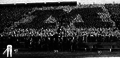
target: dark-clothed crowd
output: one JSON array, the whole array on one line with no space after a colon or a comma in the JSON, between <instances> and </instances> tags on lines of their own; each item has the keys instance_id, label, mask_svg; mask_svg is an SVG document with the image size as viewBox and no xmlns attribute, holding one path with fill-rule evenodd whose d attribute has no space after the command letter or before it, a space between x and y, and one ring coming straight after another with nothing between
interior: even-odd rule
<instances>
[{"instance_id":1,"label":"dark-clothed crowd","mask_svg":"<svg viewBox=\"0 0 120 58\"><path fill-rule=\"evenodd\" d=\"M59 37L59 35L57 34L54 35L49 37L39 37L41 36L34 37L36 36L32 37L2 37L0 40L0 42L1 48L5 48L7 44L12 44L14 48L22 48L34 50L41 51L51 51L55 50L62 51L85 51L86 49L90 49L90 47L89 43L92 42L99 42L95 44L94 43L93 48L94 48L96 49L100 47L101 46L101 42L108 42L106 41L110 42L115 42L119 41L117 39L117 37L108 37L110 38L106 37L98 36L100 37L93 36L95 37L87 36L82 37L84 36L72 37L73 36L65 37ZM109 41L108 40L109 38Z\"/></svg>"},{"instance_id":2,"label":"dark-clothed crowd","mask_svg":"<svg viewBox=\"0 0 120 58\"><path fill-rule=\"evenodd\" d=\"M79 39L79 40L72 37L64 37L60 38L62 37L57 37L57 35L54 35L54 36L47 38L49 37L42 37L38 39L40 40L36 39L37 40L34 39L32 43L33 44L30 44L28 48L31 46L32 49L35 49L43 51L51 51L55 50L64 51L72 51L79 50L81 48L88 48L88 47L85 43L81 42L83 41ZM27 44L27 43L26 42L26 44Z\"/></svg>"}]
</instances>

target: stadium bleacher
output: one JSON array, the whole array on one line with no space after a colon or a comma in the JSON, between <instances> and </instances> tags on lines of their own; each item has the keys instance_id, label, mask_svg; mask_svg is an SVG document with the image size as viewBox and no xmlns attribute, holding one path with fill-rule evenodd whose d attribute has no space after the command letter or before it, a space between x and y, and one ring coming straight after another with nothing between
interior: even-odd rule
<instances>
[{"instance_id":1,"label":"stadium bleacher","mask_svg":"<svg viewBox=\"0 0 120 58\"><path fill-rule=\"evenodd\" d=\"M30 12L29 10L28 14L26 11L24 15L23 15L17 19L17 17L15 22L13 18L13 22L8 23L8 24L5 22L1 25L5 25L6 26L2 28L7 28L2 32L0 34L1 34L0 41L0 45L1 45L0 49L3 50L5 49L7 44L11 44L14 46L12 47L20 50L20 51L24 50L23 51L27 50L30 51L60 51L65 52L65 51L69 52L78 51L89 51L91 52L95 50L97 51L100 50L108 49L108 50L112 48L113 49L118 49L119 51L120 47L119 42L120 42L119 37L120 33L115 33L117 29L118 28L119 28L119 20L117 19L120 19L115 17L112 15L117 15L114 13L110 13L111 19L116 22L116 26L113 26L113 22L109 21L109 20L107 17L108 21L102 21L105 20L99 17L101 16L97 14L100 13L107 13L101 8L103 7L96 7L76 8L71 10L71 12L65 12L61 6L60 10L59 8L50 9L46 7L47 8L43 8L42 10L38 8L34 9ZM51 16L57 21L53 23L47 23L43 22L45 21ZM77 16L77 15L81 16L82 22L77 22L78 19L73 21ZM29 17L30 17L33 16L36 18L31 18L31 21L29 21ZM27 19L25 23L20 23L24 21L23 19ZM15 25L16 21L18 24ZM108 10L109 12L109 8L107 8ZM117 16L119 16L118 13ZM5 18L6 17L2 18L5 19ZM15 7L10 7L13 8ZM8 14L7 16L9 16ZM18 14L17 16L19 16ZM8 20L4 20L6 21ZM12 25L9 25L10 24ZM115 34L112 34L113 33Z\"/></svg>"}]
</instances>

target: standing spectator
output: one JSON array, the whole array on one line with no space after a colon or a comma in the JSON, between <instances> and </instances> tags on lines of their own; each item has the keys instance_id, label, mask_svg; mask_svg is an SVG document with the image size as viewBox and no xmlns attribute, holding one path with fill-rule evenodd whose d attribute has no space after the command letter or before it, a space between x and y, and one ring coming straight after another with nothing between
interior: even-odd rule
<instances>
[{"instance_id":1,"label":"standing spectator","mask_svg":"<svg viewBox=\"0 0 120 58\"><path fill-rule=\"evenodd\" d=\"M7 51L7 57L10 57L8 56L12 57L12 45L8 44L7 47L7 48L3 53L4 55Z\"/></svg>"}]
</instances>

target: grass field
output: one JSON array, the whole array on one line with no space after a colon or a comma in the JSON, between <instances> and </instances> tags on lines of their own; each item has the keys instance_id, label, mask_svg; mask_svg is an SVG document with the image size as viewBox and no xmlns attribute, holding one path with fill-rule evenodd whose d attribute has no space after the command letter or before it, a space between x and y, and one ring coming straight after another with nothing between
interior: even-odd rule
<instances>
[{"instance_id":1,"label":"grass field","mask_svg":"<svg viewBox=\"0 0 120 58\"><path fill-rule=\"evenodd\" d=\"M20 51L17 53L13 53L13 57L11 58L116 58L114 57L119 58L120 58L120 51L111 52L107 51L104 51L100 54L99 54L96 52L60 52L56 53L52 52L36 52L38 51L32 52L27 51L29 52L20 52ZM0 55L0 58L6 58L6 55L2 55L2 52Z\"/></svg>"}]
</instances>

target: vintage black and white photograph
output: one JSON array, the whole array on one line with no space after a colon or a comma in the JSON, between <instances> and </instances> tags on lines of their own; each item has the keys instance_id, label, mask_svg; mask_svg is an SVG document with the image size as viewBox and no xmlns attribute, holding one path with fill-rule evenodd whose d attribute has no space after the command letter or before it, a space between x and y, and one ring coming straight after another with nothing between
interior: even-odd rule
<instances>
[{"instance_id":1,"label":"vintage black and white photograph","mask_svg":"<svg viewBox=\"0 0 120 58\"><path fill-rule=\"evenodd\" d=\"M120 58L120 16L120 1L118 0L68 0L18 0L0 0L0 58Z\"/></svg>"}]
</instances>

